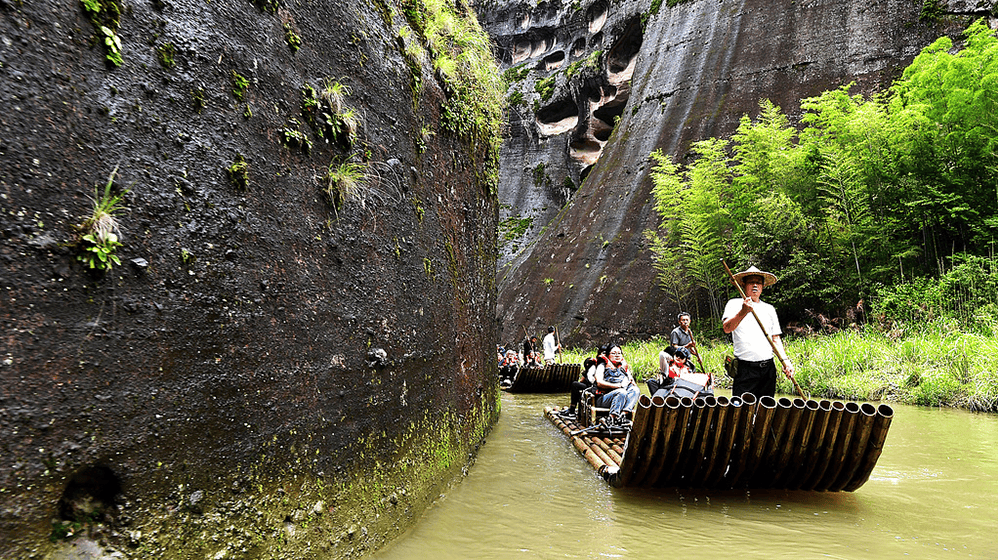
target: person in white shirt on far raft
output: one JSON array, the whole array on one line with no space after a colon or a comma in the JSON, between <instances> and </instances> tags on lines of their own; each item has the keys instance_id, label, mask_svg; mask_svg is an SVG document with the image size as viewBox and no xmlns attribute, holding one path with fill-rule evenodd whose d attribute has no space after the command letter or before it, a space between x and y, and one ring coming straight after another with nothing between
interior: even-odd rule
<instances>
[{"instance_id":1,"label":"person in white shirt on far raft","mask_svg":"<svg viewBox=\"0 0 998 560\"><path fill-rule=\"evenodd\" d=\"M561 346L556 342L555 335L555 330L554 326L548 326L548 334L544 337L543 342L544 361L546 365L549 364L553 364L555 361L556 352L561 351Z\"/></svg>"}]
</instances>

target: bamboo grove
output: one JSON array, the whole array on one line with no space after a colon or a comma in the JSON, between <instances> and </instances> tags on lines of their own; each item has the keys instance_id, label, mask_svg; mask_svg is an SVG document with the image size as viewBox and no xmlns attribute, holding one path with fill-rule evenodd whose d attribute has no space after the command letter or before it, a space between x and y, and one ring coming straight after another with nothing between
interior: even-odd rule
<instances>
[{"instance_id":1,"label":"bamboo grove","mask_svg":"<svg viewBox=\"0 0 998 560\"><path fill-rule=\"evenodd\" d=\"M798 128L780 108L764 99L756 120L744 115L731 139L711 138L694 144L681 166L659 151L651 154L654 203L661 220L659 229L648 232L663 288L689 309L696 300L710 302L699 314L717 316L729 293L719 259L754 264L779 273L781 280L768 295L770 302L789 310L791 319L807 319L805 310L842 317L869 310L903 319L926 313L946 314L955 306L961 322L983 321L992 327L998 314L998 262L994 254L998 213L998 38L982 21L971 24L959 49L945 36L924 49L886 92L868 98L850 93L851 84L802 101Z\"/></svg>"}]
</instances>

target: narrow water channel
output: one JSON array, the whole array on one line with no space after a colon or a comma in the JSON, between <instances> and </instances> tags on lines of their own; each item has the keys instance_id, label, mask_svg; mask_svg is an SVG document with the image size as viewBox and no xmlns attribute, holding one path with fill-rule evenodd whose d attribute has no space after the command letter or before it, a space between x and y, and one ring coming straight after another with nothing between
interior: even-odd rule
<instances>
[{"instance_id":1,"label":"narrow water channel","mask_svg":"<svg viewBox=\"0 0 998 560\"><path fill-rule=\"evenodd\" d=\"M897 406L882 456L867 483L854 493L613 489L603 482L557 429L541 415L544 405L567 405L567 395L502 395L502 415L466 478L455 484L424 514L414 529L374 557L379 560L412 559L556 559L649 558L657 557L882 559L887 558L998 558L998 416L954 410Z\"/></svg>"}]
</instances>

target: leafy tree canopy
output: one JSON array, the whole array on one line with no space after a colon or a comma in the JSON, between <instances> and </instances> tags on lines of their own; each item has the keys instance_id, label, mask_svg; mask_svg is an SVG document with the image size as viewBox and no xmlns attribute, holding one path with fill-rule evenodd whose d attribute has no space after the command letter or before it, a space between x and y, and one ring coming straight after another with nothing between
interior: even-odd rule
<instances>
[{"instance_id":1,"label":"leafy tree canopy","mask_svg":"<svg viewBox=\"0 0 998 560\"><path fill-rule=\"evenodd\" d=\"M728 295L721 257L739 265L750 263L779 273L781 280L767 298L799 314L803 309L836 314L855 306L885 288L919 277L944 274L947 261L955 255L987 255L992 253L998 220L998 38L981 20L967 28L963 48L954 54L951 39L944 37L924 49L888 91L867 98L849 93L852 84L801 101L803 116L800 131L794 128L780 108L763 99L757 119L744 116L730 141L714 138L693 144L693 163L680 167L659 151L652 154L655 208L661 219L659 229L648 234L663 284L684 308L698 291L710 301L710 313L716 316Z\"/></svg>"}]
</instances>

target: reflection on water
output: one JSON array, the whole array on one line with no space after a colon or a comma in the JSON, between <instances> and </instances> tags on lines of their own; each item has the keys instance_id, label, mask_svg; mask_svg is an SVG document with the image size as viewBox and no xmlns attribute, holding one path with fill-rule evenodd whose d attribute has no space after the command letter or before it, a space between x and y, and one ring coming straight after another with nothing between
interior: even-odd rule
<instances>
[{"instance_id":1,"label":"reflection on water","mask_svg":"<svg viewBox=\"0 0 998 560\"><path fill-rule=\"evenodd\" d=\"M822 493L771 491L720 491L613 489L603 482L560 433L542 415L543 405L567 404L567 395L502 395L502 416L468 475L428 510L414 529L374 557L380 560L409 559L631 558L674 557L811 558L998 558L998 416L897 406L883 454L868 482L855 493Z\"/></svg>"}]
</instances>

